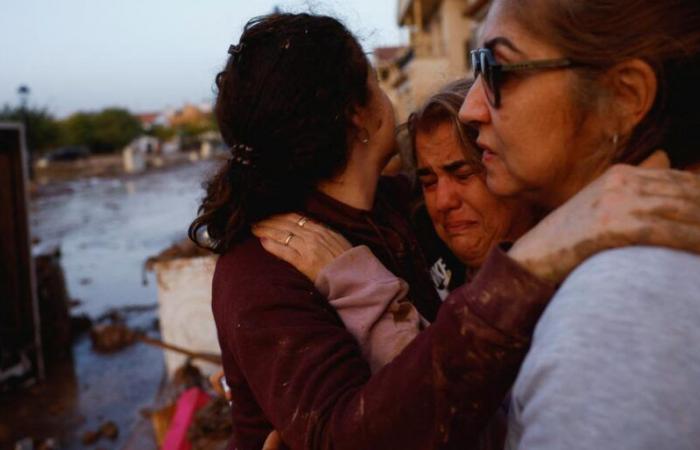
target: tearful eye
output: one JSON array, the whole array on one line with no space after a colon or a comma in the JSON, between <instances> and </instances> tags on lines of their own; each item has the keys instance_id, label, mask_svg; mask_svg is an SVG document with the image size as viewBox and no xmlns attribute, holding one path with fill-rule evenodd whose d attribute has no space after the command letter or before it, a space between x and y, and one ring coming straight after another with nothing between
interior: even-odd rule
<instances>
[{"instance_id":1,"label":"tearful eye","mask_svg":"<svg viewBox=\"0 0 700 450\"><path fill-rule=\"evenodd\" d=\"M420 178L419 181L423 189L423 190L427 190L433 187L436 183L436 179L432 178Z\"/></svg>"},{"instance_id":2,"label":"tearful eye","mask_svg":"<svg viewBox=\"0 0 700 450\"><path fill-rule=\"evenodd\" d=\"M456 172L454 175L458 180L463 181L469 180L472 176L476 175L478 172L470 168L471 169L468 169Z\"/></svg>"},{"instance_id":3,"label":"tearful eye","mask_svg":"<svg viewBox=\"0 0 700 450\"><path fill-rule=\"evenodd\" d=\"M466 180L470 178L473 174L473 172L465 172L463 173L458 173L457 172L456 177L461 180Z\"/></svg>"}]
</instances>

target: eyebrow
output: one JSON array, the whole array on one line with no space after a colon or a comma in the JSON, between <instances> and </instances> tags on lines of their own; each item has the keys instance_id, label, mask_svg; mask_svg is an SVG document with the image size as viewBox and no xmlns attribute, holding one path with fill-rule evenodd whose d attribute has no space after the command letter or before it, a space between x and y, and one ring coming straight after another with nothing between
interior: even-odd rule
<instances>
[{"instance_id":1,"label":"eyebrow","mask_svg":"<svg viewBox=\"0 0 700 450\"><path fill-rule=\"evenodd\" d=\"M494 38L490 39L484 43L484 47L491 49L499 45L505 46L512 51L521 55L525 55L522 51L518 49L512 41L507 38L502 36L499 36Z\"/></svg>"},{"instance_id":2,"label":"eyebrow","mask_svg":"<svg viewBox=\"0 0 700 450\"><path fill-rule=\"evenodd\" d=\"M444 170L449 173L450 173L454 172L467 165L467 161L463 160L459 160L447 164L442 166L443 170Z\"/></svg>"},{"instance_id":3,"label":"eyebrow","mask_svg":"<svg viewBox=\"0 0 700 450\"><path fill-rule=\"evenodd\" d=\"M453 173L463 167L468 165L467 160L458 160L449 163L442 166L441 167L444 171L449 173ZM428 167L420 167L416 169L416 174L418 177L425 176L434 175L434 171Z\"/></svg>"}]
</instances>

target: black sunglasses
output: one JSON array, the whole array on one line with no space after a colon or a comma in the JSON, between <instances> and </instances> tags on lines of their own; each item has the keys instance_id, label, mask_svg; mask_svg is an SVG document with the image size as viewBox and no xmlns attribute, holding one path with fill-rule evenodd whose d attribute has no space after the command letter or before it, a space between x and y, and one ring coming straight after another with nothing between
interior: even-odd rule
<instances>
[{"instance_id":1,"label":"black sunglasses","mask_svg":"<svg viewBox=\"0 0 700 450\"><path fill-rule=\"evenodd\" d=\"M495 108L500 107L500 88L503 81L505 73L557 69L576 66L577 64L567 58L527 61L518 63L506 64L501 64L497 63L491 49L487 48L478 48L470 52L471 62L474 79L481 75L489 103Z\"/></svg>"}]
</instances>

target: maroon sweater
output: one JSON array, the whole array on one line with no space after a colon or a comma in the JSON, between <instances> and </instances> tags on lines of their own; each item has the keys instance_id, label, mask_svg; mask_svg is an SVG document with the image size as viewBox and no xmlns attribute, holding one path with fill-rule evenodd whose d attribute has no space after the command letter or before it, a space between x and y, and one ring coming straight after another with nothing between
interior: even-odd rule
<instances>
[{"instance_id":1,"label":"maroon sweater","mask_svg":"<svg viewBox=\"0 0 700 450\"><path fill-rule=\"evenodd\" d=\"M444 302L434 323L417 337L394 361L372 376L358 346L333 309L308 279L288 264L267 253L253 237L235 246L218 260L213 285L213 306L226 376L232 390L234 433L229 449L259 450L271 429L279 430L285 443L292 449L396 449L469 448L492 416L514 380L529 343L530 334L553 289L523 270L498 249L492 252L471 284L458 289ZM404 231L409 228L395 205L396 192L386 195L392 186L382 185L372 212L357 211L320 194L309 203L307 214L341 229L350 242L368 245L390 270L408 281L411 286L422 286L427 274L416 269L423 260ZM429 302L422 306L421 313L430 309ZM408 293L413 301L419 290Z\"/></svg>"}]
</instances>

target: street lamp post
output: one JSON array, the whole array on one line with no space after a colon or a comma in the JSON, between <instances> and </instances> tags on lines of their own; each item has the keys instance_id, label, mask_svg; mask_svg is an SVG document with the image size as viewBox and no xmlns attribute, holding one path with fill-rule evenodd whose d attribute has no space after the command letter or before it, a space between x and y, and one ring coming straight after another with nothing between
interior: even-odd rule
<instances>
[{"instance_id":1,"label":"street lamp post","mask_svg":"<svg viewBox=\"0 0 700 450\"><path fill-rule=\"evenodd\" d=\"M33 161L33 147L32 149L33 142L30 142L28 138L30 134L29 130L28 111L28 103L30 92L30 88L26 85L20 85L17 90L20 102L20 112L24 129L25 135L27 138L27 156L28 172L30 180L34 178Z\"/></svg>"}]
</instances>

